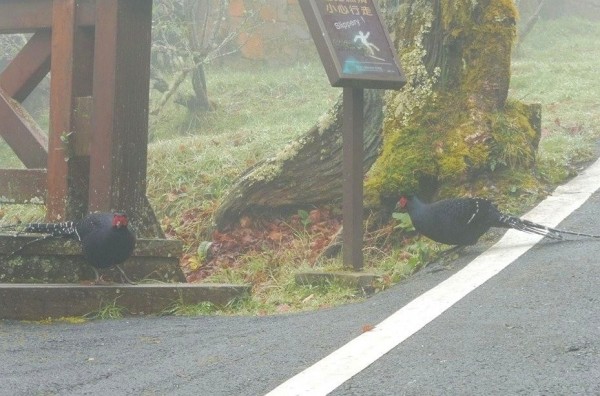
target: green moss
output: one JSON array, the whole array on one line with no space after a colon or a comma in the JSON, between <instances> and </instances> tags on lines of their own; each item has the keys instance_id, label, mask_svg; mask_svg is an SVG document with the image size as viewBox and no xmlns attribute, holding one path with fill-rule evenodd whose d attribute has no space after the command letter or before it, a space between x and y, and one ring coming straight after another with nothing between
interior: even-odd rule
<instances>
[{"instance_id":1,"label":"green moss","mask_svg":"<svg viewBox=\"0 0 600 396\"><path fill-rule=\"evenodd\" d=\"M492 154L492 160L490 166L492 171L499 165L515 169L521 168L521 169L534 167L535 162L537 147L540 137L540 132L533 127L528 116L529 110L527 106L522 103L512 100L507 101L504 111L493 113L490 117L492 136L493 141L491 142Z\"/></svg>"},{"instance_id":2,"label":"green moss","mask_svg":"<svg viewBox=\"0 0 600 396\"><path fill-rule=\"evenodd\" d=\"M367 191L374 189L380 191L389 190L393 191L401 189L406 190L416 189L419 176L427 176L436 174L434 155L428 148L432 146L431 137L426 130L414 128L404 128L395 131L391 131L385 143L380 161L377 161L377 166L372 169L371 176L367 182Z\"/></svg>"}]
</instances>

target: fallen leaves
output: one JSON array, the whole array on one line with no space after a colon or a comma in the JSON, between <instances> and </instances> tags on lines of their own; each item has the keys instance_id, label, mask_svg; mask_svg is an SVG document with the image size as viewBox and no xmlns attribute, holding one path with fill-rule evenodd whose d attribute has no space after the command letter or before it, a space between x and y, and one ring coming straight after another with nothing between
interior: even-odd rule
<instances>
[{"instance_id":1,"label":"fallen leaves","mask_svg":"<svg viewBox=\"0 0 600 396\"><path fill-rule=\"evenodd\" d=\"M375 329L375 326L371 324L364 324L361 329L361 333L363 333L371 331Z\"/></svg>"},{"instance_id":2,"label":"fallen leaves","mask_svg":"<svg viewBox=\"0 0 600 396\"><path fill-rule=\"evenodd\" d=\"M189 282L200 281L219 268L231 268L240 266L243 255L268 251L275 251L305 249L300 255L313 261L329 243L341 226L341 213L330 207L322 207L310 210L307 217L296 214L283 218L270 218L262 217L258 218L247 215L241 217L237 225L226 232L214 231L206 254L207 260L199 265L197 255L185 255L182 260L182 266ZM171 231L177 227L170 227Z\"/></svg>"}]
</instances>

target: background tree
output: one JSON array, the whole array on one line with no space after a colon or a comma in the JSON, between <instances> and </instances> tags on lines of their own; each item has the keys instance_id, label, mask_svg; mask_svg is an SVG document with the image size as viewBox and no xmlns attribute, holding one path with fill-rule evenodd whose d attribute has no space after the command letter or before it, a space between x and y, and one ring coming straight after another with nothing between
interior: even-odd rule
<instances>
[{"instance_id":1,"label":"background tree","mask_svg":"<svg viewBox=\"0 0 600 396\"><path fill-rule=\"evenodd\" d=\"M510 56L516 33L517 10L512 0L451 1L443 0L384 1L388 24L398 51L399 58L408 78L408 84L401 91L385 93L385 113L380 113L381 93L367 93L365 101L365 171L374 164L367 174L365 189L368 207L379 210L389 206L399 192L419 192L429 198L436 194L465 193L475 184L511 177L511 171L525 170L533 166L540 135L540 107L526 105L507 98L510 76ZM293 142L279 153L251 168L243 174L223 201L215 217L217 226L222 229L234 223L242 213L291 208L332 201L341 198L341 104L337 103L304 137Z\"/></svg>"},{"instance_id":2,"label":"background tree","mask_svg":"<svg viewBox=\"0 0 600 396\"><path fill-rule=\"evenodd\" d=\"M259 23L254 12L248 12L240 25L234 29L227 21L227 12L230 1L214 0L155 0L154 8L153 31L152 87L161 92L161 97L155 102L150 114L158 115L171 98L177 103L186 106L191 112L213 110L213 105L209 98L204 67L217 59L238 52L241 46L236 40L240 33L254 29ZM180 89L190 75L193 95L182 93Z\"/></svg>"},{"instance_id":3,"label":"background tree","mask_svg":"<svg viewBox=\"0 0 600 396\"><path fill-rule=\"evenodd\" d=\"M578 17L595 20L600 19L600 1L596 0L515 0L521 15L518 38L518 47L525 40L535 24L540 18L551 19L555 19L561 17Z\"/></svg>"}]
</instances>

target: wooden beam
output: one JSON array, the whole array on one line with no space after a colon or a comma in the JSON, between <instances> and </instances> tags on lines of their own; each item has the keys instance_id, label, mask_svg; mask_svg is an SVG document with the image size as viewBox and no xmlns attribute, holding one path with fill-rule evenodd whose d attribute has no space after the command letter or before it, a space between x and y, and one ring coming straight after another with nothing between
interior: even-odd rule
<instances>
[{"instance_id":1,"label":"wooden beam","mask_svg":"<svg viewBox=\"0 0 600 396\"><path fill-rule=\"evenodd\" d=\"M45 134L22 106L16 101L12 99L0 89L0 125L0 135L11 148L27 168L46 168L48 142Z\"/></svg>"},{"instance_id":2,"label":"wooden beam","mask_svg":"<svg viewBox=\"0 0 600 396\"><path fill-rule=\"evenodd\" d=\"M22 103L39 83L40 83L50 70L50 56L51 32L47 29L43 29L34 34L23 48L5 69L0 74L0 86L8 96Z\"/></svg>"},{"instance_id":3,"label":"wooden beam","mask_svg":"<svg viewBox=\"0 0 600 396\"><path fill-rule=\"evenodd\" d=\"M141 216L142 208L145 208L147 146L151 31L152 0L104 0L97 3L97 16L103 16L96 19L96 34L94 76L94 101L92 143L92 150L90 156L90 211L116 209L125 210L132 214Z\"/></svg>"},{"instance_id":4,"label":"wooden beam","mask_svg":"<svg viewBox=\"0 0 600 396\"><path fill-rule=\"evenodd\" d=\"M0 34L5 33L21 33L34 32L40 29L49 29L52 25L52 0L37 0L33 1L15 0L0 0ZM76 10L78 26L93 26L95 19L95 0L79 0L77 9Z\"/></svg>"},{"instance_id":5,"label":"wooden beam","mask_svg":"<svg viewBox=\"0 0 600 396\"><path fill-rule=\"evenodd\" d=\"M85 216L88 211L89 183L90 143L92 111L92 95L83 97L74 97L73 111L71 120L72 132L72 139L69 139L69 172L68 213L70 218L79 218ZM77 85L79 80L76 73L74 81L74 91L79 91L82 87ZM90 76L91 82L91 70L89 70Z\"/></svg>"},{"instance_id":6,"label":"wooden beam","mask_svg":"<svg viewBox=\"0 0 600 396\"><path fill-rule=\"evenodd\" d=\"M0 169L0 203L12 203L17 204L28 203L43 204L46 196L46 179L47 175L45 169Z\"/></svg>"}]
</instances>

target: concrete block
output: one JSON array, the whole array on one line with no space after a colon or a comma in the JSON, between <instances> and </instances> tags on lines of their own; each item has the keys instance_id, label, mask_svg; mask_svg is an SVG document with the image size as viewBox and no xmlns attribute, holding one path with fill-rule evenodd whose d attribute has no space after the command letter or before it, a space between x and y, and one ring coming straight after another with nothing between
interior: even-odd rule
<instances>
[{"instance_id":1,"label":"concrete block","mask_svg":"<svg viewBox=\"0 0 600 396\"><path fill-rule=\"evenodd\" d=\"M0 282L13 283L78 283L85 280L94 280L95 276L92 267L82 258L80 245L77 241L60 238L50 238L42 241L34 242L40 237L33 235L22 235L6 234L0 236ZM131 258L121 265L128 277L134 281L149 280L156 280L164 282L185 282L185 277L179 265L179 259L182 249L181 241L156 239L139 239L136 244L136 248ZM105 279L120 280L120 273L114 269L101 272L106 276ZM12 255L24 245L25 248Z\"/></svg>"},{"instance_id":2,"label":"concrete block","mask_svg":"<svg viewBox=\"0 0 600 396\"><path fill-rule=\"evenodd\" d=\"M314 285L312 286L325 285L334 282L339 282L353 288L364 291L365 293L370 294L374 292L374 282L377 280L378 276L374 274L358 272L328 272L311 271L295 274L295 282L300 285Z\"/></svg>"},{"instance_id":3,"label":"concrete block","mask_svg":"<svg viewBox=\"0 0 600 396\"><path fill-rule=\"evenodd\" d=\"M165 311L176 303L181 303L190 305L205 302L210 302L218 306L224 306L233 299L246 296L250 293L250 286L246 285L216 284L172 284L150 284L130 285L126 284L96 285L50 284L0 284L0 319L27 320L36 320L74 316L81 316L98 310L103 306L114 303L118 306L125 308L125 314L133 315L152 314L158 314Z\"/></svg>"}]
</instances>

